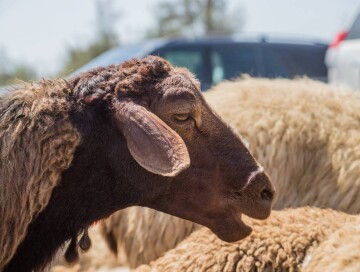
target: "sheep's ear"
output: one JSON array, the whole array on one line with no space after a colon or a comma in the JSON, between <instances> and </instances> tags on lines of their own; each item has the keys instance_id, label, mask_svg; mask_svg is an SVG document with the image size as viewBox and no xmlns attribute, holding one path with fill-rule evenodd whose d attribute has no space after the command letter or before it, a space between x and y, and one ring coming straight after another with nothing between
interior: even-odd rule
<instances>
[{"instance_id":1,"label":"sheep's ear","mask_svg":"<svg viewBox=\"0 0 360 272\"><path fill-rule=\"evenodd\" d=\"M126 139L129 150L135 160L145 169L153 173L165 176L175 176L190 166L190 157L186 146L181 137L158 117L143 107L132 102L117 102L115 106L116 118L118 125Z\"/></svg>"}]
</instances>

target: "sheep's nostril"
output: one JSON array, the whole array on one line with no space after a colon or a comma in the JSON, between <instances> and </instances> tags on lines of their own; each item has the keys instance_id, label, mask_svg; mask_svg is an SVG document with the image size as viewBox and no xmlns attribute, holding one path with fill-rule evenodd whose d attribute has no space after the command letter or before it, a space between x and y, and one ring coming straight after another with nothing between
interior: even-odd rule
<instances>
[{"instance_id":1,"label":"sheep's nostril","mask_svg":"<svg viewBox=\"0 0 360 272\"><path fill-rule=\"evenodd\" d=\"M267 201L272 201L274 197L274 191L272 190L267 189L263 189L260 194L261 199Z\"/></svg>"}]
</instances>

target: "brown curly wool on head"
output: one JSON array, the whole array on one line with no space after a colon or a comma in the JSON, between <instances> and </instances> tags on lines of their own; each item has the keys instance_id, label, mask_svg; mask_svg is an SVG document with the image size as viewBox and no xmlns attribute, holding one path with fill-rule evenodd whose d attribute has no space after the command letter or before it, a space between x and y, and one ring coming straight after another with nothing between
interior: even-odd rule
<instances>
[{"instance_id":1,"label":"brown curly wool on head","mask_svg":"<svg viewBox=\"0 0 360 272\"><path fill-rule=\"evenodd\" d=\"M119 65L113 65L106 67L97 68L80 75L72 80L71 83L74 87L74 94L78 99L86 104L90 104L96 100L100 100L110 93L114 93L122 96L139 95L146 91L154 89L156 83L162 80L169 75L173 69L167 61L161 58L154 56L150 56L143 59L133 59L125 62Z\"/></svg>"}]
</instances>

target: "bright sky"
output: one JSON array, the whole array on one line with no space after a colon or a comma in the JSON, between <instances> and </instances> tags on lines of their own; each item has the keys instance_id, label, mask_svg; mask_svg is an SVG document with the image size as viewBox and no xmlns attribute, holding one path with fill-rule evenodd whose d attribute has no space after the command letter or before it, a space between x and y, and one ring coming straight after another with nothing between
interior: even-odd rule
<instances>
[{"instance_id":1,"label":"bright sky","mask_svg":"<svg viewBox=\"0 0 360 272\"><path fill-rule=\"evenodd\" d=\"M43 76L54 74L58 70L66 54L66 48L71 45L85 45L94 38L94 34L96 30L95 19L95 0L90 0L0 0L0 62L3 63L1 51L6 53L13 61L24 62L36 67ZM243 30L247 32L266 33L294 34L300 37L304 35L329 40L333 38L337 32L345 27L350 19L360 9L360 0L230 0L229 10L241 5L245 12L245 25ZM120 17L115 26L122 43L128 43L135 42L142 38L146 30L153 24L156 11L153 6L160 0L114 0L114 10L120 12Z\"/></svg>"}]
</instances>

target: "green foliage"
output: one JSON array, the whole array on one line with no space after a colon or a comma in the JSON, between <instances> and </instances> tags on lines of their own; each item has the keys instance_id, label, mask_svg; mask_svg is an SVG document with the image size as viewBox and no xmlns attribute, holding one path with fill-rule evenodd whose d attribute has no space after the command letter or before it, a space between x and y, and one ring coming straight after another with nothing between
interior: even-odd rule
<instances>
[{"instance_id":1,"label":"green foliage","mask_svg":"<svg viewBox=\"0 0 360 272\"><path fill-rule=\"evenodd\" d=\"M113 0L95 0L97 14L96 19L96 25L94 33L95 40L85 47L83 48L77 46L68 48L65 59L65 61L60 71L57 75L61 77L65 76L107 50L117 45L118 45L118 38L114 29L114 24L120 14L113 8ZM24 64L18 64L14 65L12 61L7 56L4 51L0 49L0 86L12 84L22 81L37 80L37 75L34 68Z\"/></svg>"},{"instance_id":2,"label":"green foliage","mask_svg":"<svg viewBox=\"0 0 360 272\"><path fill-rule=\"evenodd\" d=\"M117 42L115 36L108 36L104 35L97 40L89 45L85 48L78 48L74 47L68 49L67 58L61 70L58 74L58 76L62 77L67 75L76 69L80 67L88 62L97 56L111 48L117 45Z\"/></svg>"},{"instance_id":3,"label":"green foliage","mask_svg":"<svg viewBox=\"0 0 360 272\"><path fill-rule=\"evenodd\" d=\"M11 59L3 48L0 48L0 86L9 85L19 83L19 81L24 81L35 80L37 79L37 75L35 69L26 64L20 64L15 62Z\"/></svg>"},{"instance_id":4,"label":"green foliage","mask_svg":"<svg viewBox=\"0 0 360 272\"><path fill-rule=\"evenodd\" d=\"M115 32L114 28L115 22L119 17L119 13L114 10L113 5L113 0L96 0L96 28L95 35L96 39L94 41L84 48L74 47L70 47L67 51L67 57L63 66L61 70L58 74L58 76L62 77L67 75L76 69L80 67L99 55L104 52L113 47L118 45L118 38Z\"/></svg>"},{"instance_id":5,"label":"green foliage","mask_svg":"<svg viewBox=\"0 0 360 272\"><path fill-rule=\"evenodd\" d=\"M2 69L0 72L0 86L9 85L19 83L19 81L25 81L36 80L37 78L37 74L33 68L29 66L22 64L20 64L15 66L11 69L7 71Z\"/></svg>"},{"instance_id":6,"label":"green foliage","mask_svg":"<svg viewBox=\"0 0 360 272\"><path fill-rule=\"evenodd\" d=\"M221 34L219 35L229 34L240 31L243 25L243 13L242 9L238 7L234 11L230 13L227 8L228 0L175 0L173 1L163 1L155 7L156 13L158 15L156 28L148 30L147 37L153 38L158 37L169 37L187 35L206 35Z\"/></svg>"}]
</instances>

